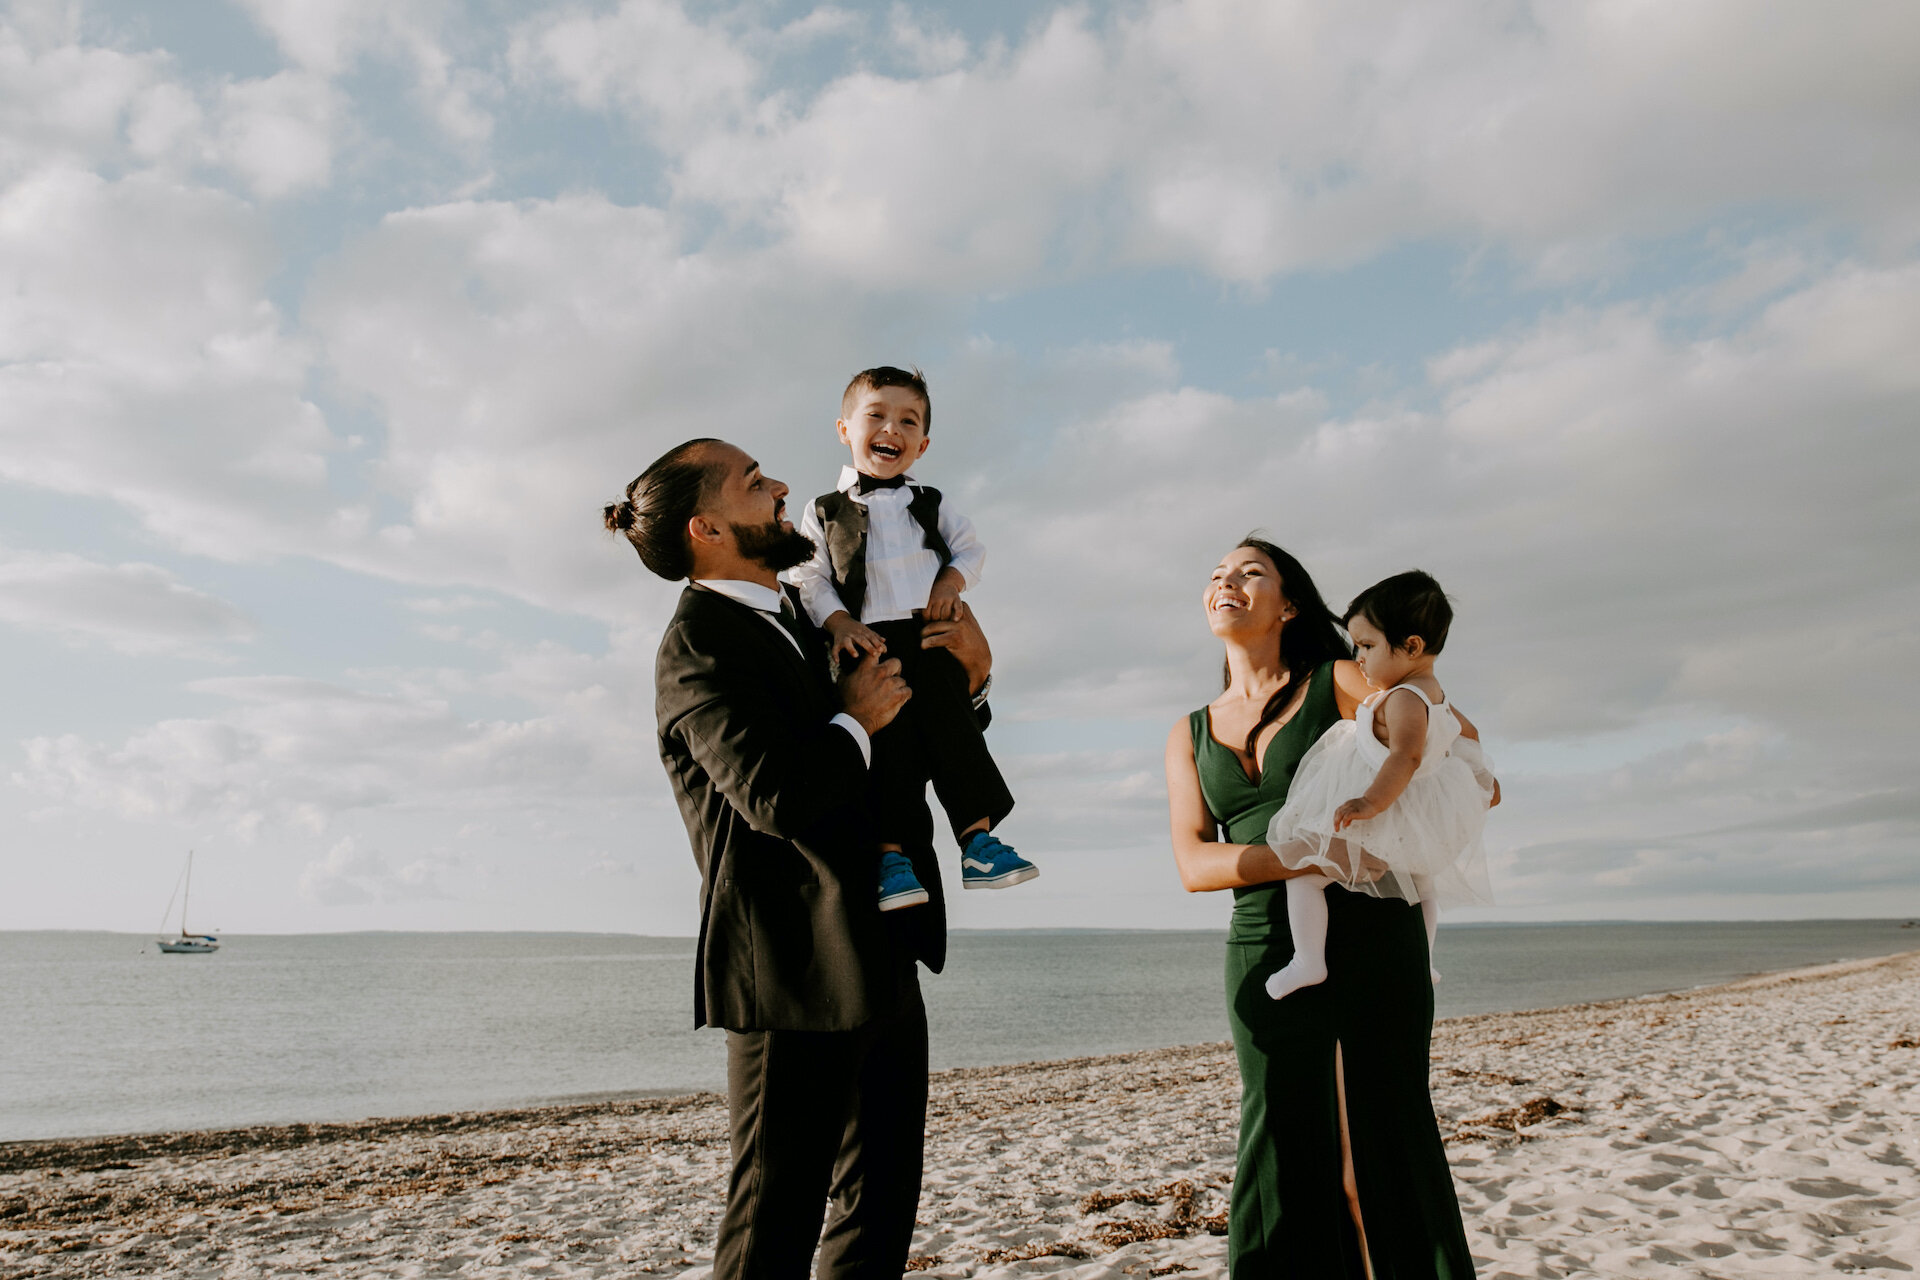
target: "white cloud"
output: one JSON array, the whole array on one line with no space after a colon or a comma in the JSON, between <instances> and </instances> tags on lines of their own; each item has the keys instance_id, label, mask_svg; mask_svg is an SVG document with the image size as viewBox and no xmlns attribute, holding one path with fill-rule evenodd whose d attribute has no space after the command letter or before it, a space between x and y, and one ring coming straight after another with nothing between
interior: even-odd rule
<instances>
[{"instance_id":1,"label":"white cloud","mask_svg":"<svg viewBox=\"0 0 1920 1280\"><path fill-rule=\"evenodd\" d=\"M1389 406L1331 418L1309 398L1249 401L1178 385L1132 394L1104 406L1083 386L1084 416L1063 424L1046 456L1009 469L986 455L954 459L941 435L924 471L941 486L967 493L990 553L977 604L995 639L999 712L1015 720L1173 720L1217 691L1218 656L1198 604L1208 567L1250 525L1262 525L1306 562L1335 609L1374 578L1417 564L1438 574L1459 608L1441 676L1515 772L1494 828L1508 904L1629 902L1738 884L1814 893L1867 881L1914 888L1913 823L1719 830L1735 823L1773 823L1909 784L1909 753L1895 747L1920 702L1893 674L1920 661L1920 530L1907 479L1920 465L1920 384L1901 336L1920 330L1920 268L1842 265L1772 304L1741 329L1706 338L1669 324L1659 301L1547 316L1533 326L1432 362L1437 409ZM1156 800L1126 801L1126 771L1077 759L1067 778L1021 779L1021 816L1048 841L1125 847L1159 817ZM1531 744L1731 718L1611 768L1553 776L1530 771ZM945 373L967 387L966 421L988 420L1003 369L992 362Z\"/></svg>"},{"instance_id":2,"label":"white cloud","mask_svg":"<svg viewBox=\"0 0 1920 1280\"><path fill-rule=\"evenodd\" d=\"M188 83L181 78L174 58L165 51L128 52L79 43L70 30L32 37L22 24L0 16L0 180L29 182L47 170L112 168L182 181L197 170L225 171L239 177L252 193L271 200L325 185L330 176L340 98L325 79L301 69L264 77Z\"/></svg>"},{"instance_id":3,"label":"white cloud","mask_svg":"<svg viewBox=\"0 0 1920 1280\"><path fill-rule=\"evenodd\" d=\"M522 650L496 644L496 666L480 677L452 670L364 673L351 685L286 676L236 676L195 681L189 688L229 704L215 716L166 720L137 731L115 746L71 734L27 740L25 767L14 778L57 807L192 824L217 824L243 840L269 833L322 833L352 814L413 813L442 814L448 832L488 814L526 815L597 800L618 809L665 801L651 734L649 652L623 646L599 660L545 645ZM525 719L465 719L454 713L454 698L481 694L539 709Z\"/></svg>"},{"instance_id":4,"label":"white cloud","mask_svg":"<svg viewBox=\"0 0 1920 1280\"><path fill-rule=\"evenodd\" d=\"M197 685L219 708L89 734L35 731L19 778L57 811L312 834L399 813L444 830L581 807L637 806L636 842L684 853L650 745L649 649L673 594L598 530L597 507L665 445L703 433L739 438L803 495L825 488L840 458L829 433L840 378L864 364L951 351L934 373L943 424L925 472L974 514L991 548L979 604L1000 655L1000 709L1008 725L1167 722L1212 694L1218 659L1196 604L1207 566L1251 524L1301 553L1333 600L1412 561L1437 571L1461 603L1447 679L1518 763L1498 828L1520 900L1678 892L1730 880L1791 887L1842 874L1899 879L1903 819L1807 822L1906 785L1900 735L1919 706L1886 672L1920 658L1911 485L1920 394L1907 337L1920 329L1911 7L1401 7L1205 1L1042 13L1017 39L969 44L920 10L818 10L777 30L656 0L547 10L489 34L445 6L249 0L290 66L260 79L184 72L170 55L82 47L76 20L0 19L0 478L35 489L106 499L176 550L223 558L305 555L419 586L414 612L453 614L493 591L613 626L606 656L438 628L484 669L361 671L343 647L307 669ZM1271 367L1303 384L1263 397L1183 372L1175 342L1199 303L1149 288L1128 336L1055 316L1041 339L1012 343L974 305L1058 282L1168 266L1258 284L1291 270L1332 270L1407 240L1446 238L1531 262L1539 285L1633 264L1635 238L1706 229L1727 272L1619 303L1564 304L1434 354L1424 380L1336 412L1303 354L1276 349ZM555 108L627 115L668 162L627 175L671 192L656 208L597 196L591 157L568 195L408 206L449 143L464 175L525 170L492 121ZM124 648L99 593L143 603L169 652L213 652L245 634L245 618L156 569L45 557L0 567L0 617ZM1010 757L1035 849L1139 848L1160 838L1154 743L1125 740L1108 752ZM385 215L338 247L314 239L288 205L402 159L409 185L338 194ZM394 899L410 875L353 846L314 863L311 897ZM440 133L426 145L374 110L353 72L369 60L403 67ZM1528 771L1534 744L1635 741L1606 767ZM790 84L780 60L805 47L811 75L839 47L850 71ZM316 384L353 419L336 435L313 400ZM1767 223L1760 234L1711 229L1735 215Z\"/></svg>"},{"instance_id":5,"label":"white cloud","mask_svg":"<svg viewBox=\"0 0 1920 1280\"><path fill-rule=\"evenodd\" d=\"M127 144L134 156L148 164L185 167L200 159L213 161L214 153L204 140L206 112L192 92L178 83L159 83L131 105L126 128Z\"/></svg>"},{"instance_id":6,"label":"white cloud","mask_svg":"<svg viewBox=\"0 0 1920 1280\"><path fill-rule=\"evenodd\" d=\"M587 864L584 874L597 877L633 876L638 874L638 866L633 859L619 859L607 854L601 854Z\"/></svg>"},{"instance_id":7,"label":"white cloud","mask_svg":"<svg viewBox=\"0 0 1920 1280\"><path fill-rule=\"evenodd\" d=\"M752 127L704 136L687 149L675 177L681 199L713 202L740 218L764 222L821 265L855 280L870 276L879 262L923 288L995 287L1041 267L1056 249L1073 261L1109 261L1114 245L1111 185L1117 160L1135 141L1125 93L1108 75L1108 48L1076 18L1062 14L1007 59L925 80L901 80L863 71L835 80L802 110L788 112L775 102Z\"/></svg>"},{"instance_id":8,"label":"white cloud","mask_svg":"<svg viewBox=\"0 0 1920 1280\"><path fill-rule=\"evenodd\" d=\"M340 382L376 408L387 427L380 483L410 501L403 520L382 531L374 544L338 551L349 563L419 580L491 586L548 605L628 621L637 597L655 611L671 606L635 586L631 559L607 540L599 521L599 508L665 447L698 434L739 434L739 423L815 422L828 446L842 369L862 368L871 347L858 317L823 301L835 287L778 252L743 257L686 251L677 221L663 211L582 195L546 201L467 203L395 214L341 257L314 288L305 314ZM770 466L820 458L816 448L766 441ZM891 312L907 324L918 308L908 301Z\"/></svg>"},{"instance_id":9,"label":"white cloud","mask_svg":"<svg viewBox=\"0 0 1920 1280\"><path fill-rule=\"evenodd\" d=\"M404 607L418 613L430 615L446 615L467 613L476 610L497 607L494 601L466 594L449 596L427 596L411 598L404 602Z\"/></svg>"},{"instance_id":10,"label":"white cloud","mask_svg":"<svg viewBox=\"0 0 1920 1280\"><path fill-rule=\"evenodd\" d=\"M367 50L387 26L387 15L421 8L387 0L242 0L242 6L271 34L286 56L302 67L331 78L344 72L355 58Z\"/></svg>"},{"instance_id":11,"label":"white cloud","mask_svg":"<svg viewBox=\"0 0 1920 1280\"><path fill-rule=\"evenodd\" d=\"M315 83L336 81L363 59L374 58L406 63L414 76L413 94L450 140L465 145L483 144L491 135L494 120L482 103L494 93L493 77L484 67L459 65L445 38L456 11L438 0L242 0L242 4L308 78Z\"/></svg>"},{"instance_id":12,"label":"white cloud","mask_svg":"<svg viewBox=\"0 0 1920 1280\"><path fill-rule=\"evenodd\" d=\"M109 565L71 554L19 552L0 547L0 620L27 629L50 631L74 641L99 643L119 652L137 654L218 655L221 646L253 638L255 623L233 605L181 583L174 575L154 565L133 563Z\"/></svg>"},{"instance_id":13,"label":"white cloud","mask_svg":"<svg viewBox=\"0 0 1920 1280\"><path fill-rule=\"evenodd\" d=\"M1905 478L1919 462L1907 429L1920 393L1896 336L1920 326L1920 271L1842 265L1720 337L1693 338L1667 325L1660 301L1562 314L1431 363L1437 407L1330 416L1313 394L1246 399L1182 385L1154 344L1080 348L1053 367L1032 367L989 343L940 377L942 422L928 476L965 500L989 543L989 571L977 599L998 651L998 709L1008 722L1171 722L1217 690L1217 653L1197 603L1208 567L1248 526L1261 523L1307 562L1336 607L1368 581L1416 562L1439 574L1460 607L1443 675L1514 771L1496 829L1509 903L1547 905L1570 896L1692 890L1716 877L1819 887L1893 874L1904 829L1839 829L1773 841L1712 831L1739 817L1796 815L1906 783L1901 756L1884 751L1920 707L1899 688L1860 680L1862 661L1902 670L1917 659L1913 581L1886 568L1920 561ZM534 502L539 454L587 477L696 428L669 412L644 440L577 409L634 395L628 377L723 424L763 419L753 388L694 373L682 383L599 355L533 297L493 292L502 305L399 365L381 363L393 332L443 332L430 314L376 306L380 326L362 329L352 306L323 317L357 352L343 367L386 378L395 456L442 477L442 385L473 403L461 466L507 487L421 522L413 550L451 579L482 575L634 619L606 657L485 642L500 664L490 676L368 674L352 690L290 681L203 681L241 706L215 720L163 724L118 748L40 740L27 778L58 801L288 823L403 807L485 810L494 783L517 804L613 804L641 785L660 803L647 700L651 625L673 594L597 533L567 540L584 498ZM1007 758L1022 800L1013 836L1041 849L1132 848L1165 820L1151 745L1119 743L1097 754ZM588 206L457 210L492 280L513 280L523 262L564 283L563 228L613 212ZM1530 774L1529 745L1698 720L1717 725L1594 772ZM541 711L519 722L462 723L448 707L464 690L519 700ZM505 360L487 334L544 334L554 339ZM539 404L580 423L571 439L540 437ZM1811 865L1807 841L1842 842L1854 862ZM681 840L663 809L646 841L670 849ZM782 443L801 462L829 449L823 417L817 444ZM571 312L609 320L612 297ZM1028 438L1037 419L1059 426L1053 438ZM496 529L499 509L535 516ZM441 294L413 281L422 308ZM530 304L542 319L506 324Z\"/></svg>"},{"instance_id":14,"label":"white cloud","mask_svg":"<svg viewBox=\"0 0 1920 1280\"><path fill-rule=\"evenodd\" d=\"M967 60L970 50L966 38L958 32L921 19L905 3L895 3L888 15L888 34L915 69L924 75L936 75L956 69Z\"/></svg>"},{"instance_id":15,"label":"white cloud","mask_svg":"<svg viewBox=\"0 0 1920 1280\"><path fill-rule=\"evenodd\" d=\"M234 197L148 175L109 180L83 170L56 166L0 189L0 477L45 489L113 498L181 549L228 559L269 553L329 520L339 505L327 495L327 458L335 443L307 396L308 354L286 331L264 292L276 263L267 225Z\"/></svg>"},{"instance_id":16,"label":"white cloud","mask_svg":"<svg viewBox=\"0 0 1920 1280\"><path fill-rule=\"evenodd\" d=\"M598 15L578 10L544 14L528 21L514 32L509 60L518 75L530 81L555 80L581 106L598 111L619 108L633 112L674 142L682 141L689 132L701 134L738 116L751 105L750 91L760 74L756 62L716 25L696 22L673 0L624 0L610 13Z\"/></svg>"},{"instance_id":17,"label":"white cloud","mask_svg":"<svg viewBox=\"0 0 1920 1280\"><path fill-rule=\"evenodd\" d=\"M948 285L965 278L1010 285L1045 262L1071 269L1114 261L1197 266L1231 279L1260 281L1278 272L1358 261L1398 241L1437 237L1492 240L1559 272L1609 260L1599 247L1620 237L1686 231L1725 208L1780 207L1844 217L1895 246L1920 235L1920 142L1908 125L1920 104L1909 58L1920 17L1899 3L1828 10L1726 3L1675 10L1531 7L1522 14L1459 2L1418 7L1196 0L1149 5L1102 25L1080 10L1060 9L1011 51L991 47L947 73L916 79L852 72L800 105L769 96L749 122L726 132L692 133L678 164L678 193L768 224L850 273L877 259L910 264L917 279Z\"/></svg>"},{"instance_id":18,"label":"white cloud","mask_svg":"<svg viewBox=\"0 0 1920 1280\"><path fill-rule=\"evenodd\" d=\"M37 32L16 13L0 17L0 179L14 176L41 164L94 156L116 147L129 112L151 104L151 95L162 89L169 59L162 53L131 53L76 44L64 25Z\"/></svg>"},{"instance_id":19,"label":"white cloud","mask_svg":"<svg viewBox=\"0 0 1920 1280\"><path fill-rule=\"evenodd\" d=\"M1113 653L1096 671L1162 666L1176 650L1152 635L1196 628L1203 571L1246 525L1263 524L1315 566L1336 605L1373 578L1413 562L1427 563L1460 597L1464 626L1503 655L1485 668L1508 729L1540 734L1599 731L1615 716L1642 716L1666 701L1708 704L1733 711L1821 704L1885 724L1881 695L1863 696L1838 662L1818 665L1782 691L1771 665L1821 630L1821 652L1845 652L1850 620L1898 645L1912 580L1885 576L1892 548L1920 544L1904 477L1919 461L1911 430L1920 388L1899 336L1920 326L1920 269L1845 266L1773 304L1744 330L1697 340L1669 330L1657 303L1550 316L1528 330L1433 362L1439 410L1383 407L1345 418L1323 418L1312 402L1242 400L1183 386L1132 396L1065 425L1045 462L996 478L980 466L991 557L985 594L1046 603L1033 620L1013 623L1002 646L1010 659L1040 663L1031 680L1056 711L1082 654L1050 643L1065 618ZM1091 684L1083 707L1091 715L1112 692ZM1100 546L1126 546L1125 554L1085 555Z\"/></svg>"},{"instance_id":20,"label":"white cloud","mask_svg":"<svg viewBox=\"0 0 1920 1280\"><path fill-rule=\"evenodd\" d=\"M236 82L225 87L222 95L220 128L214 154L246 180L255 194L271 199L326 185L331 175L333 148L333 118L338 111L335 92L325 79L302 71L286 71L267 78Z\"/></svg>"},{"instance_id":21,"label":"white cloud","mask_svg":"<svg viewBox=\"0 0 1920 1280\"><path fill-rule=\"evenodd\" d=\"M356 907L378 902L406 902L448 898L449 894L442 882L442 876L454 866L450 860L439 858L418 859L396 868L377 850L363 849L358 837L348 837L335 844L322 858L307 863L298 880L300 894L325 907Z\"/></svg>"}]
</instances>

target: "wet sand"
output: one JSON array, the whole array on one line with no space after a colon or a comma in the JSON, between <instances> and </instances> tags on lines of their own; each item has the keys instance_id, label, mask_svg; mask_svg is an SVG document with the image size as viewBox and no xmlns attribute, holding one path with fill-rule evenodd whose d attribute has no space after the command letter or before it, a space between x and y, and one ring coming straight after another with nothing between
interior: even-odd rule
<instances>
[{"instance_id":1,"label":"wet sand","mask_svg":"<svg viewBox=\"0 0 1920 1280\"><path fill-rule=\"evenodd\" d=\"M1747 980L1694 992L1440 1022L1434 1037L1434 1095L1481 1280L1522 1277L1911 1275L1920 1256L1920 952ZM0 1277L115 1276L707 1276L727 1158L724 1100L701 1096L364 1122L0 1145ZM936 1276L1225 1276L1224 1208L1233 1165L1238 1079L1226 1045L1198 1046L935 1075L926 1177L912 1266Z\"/></svg>"}]
</instances>

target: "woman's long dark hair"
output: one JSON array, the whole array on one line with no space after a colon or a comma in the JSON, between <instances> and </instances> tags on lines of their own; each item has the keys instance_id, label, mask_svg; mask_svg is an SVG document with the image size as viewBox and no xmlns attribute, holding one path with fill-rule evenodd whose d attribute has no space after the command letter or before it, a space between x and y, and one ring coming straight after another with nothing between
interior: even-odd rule
<instances>
[{"instance_id":1,"label":"woman's long dark hair","mask_svg":"<svg viewBox=\"0 0 1920 1280\"><path fill-rule=\"evenodd\" d=\"M1257 740L1264 729L1276 721L1305 685L1313 670L1325 661L1353 658L1352 648L1340 629L1336 615L1328 608L1307 570L1295 557L1271 542L1250 534L1234 547L1254 549L1270 560L1278 572L1283 597L1294 608L1294 616L1282 626L1279 661L1288 680L1270 697L1246 741L1246 751L1258 771ZM1223 668L1223 688L1230 684L1230 670Z\"/></svg>"}]
</instances>

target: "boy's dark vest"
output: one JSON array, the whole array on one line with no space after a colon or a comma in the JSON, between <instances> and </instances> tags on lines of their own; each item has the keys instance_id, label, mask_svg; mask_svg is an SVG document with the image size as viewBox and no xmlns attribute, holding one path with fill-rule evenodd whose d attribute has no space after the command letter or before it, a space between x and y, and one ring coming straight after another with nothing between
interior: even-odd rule
<instances>
[{"instance_id":1,"label":"boy's dark vest","mask_svg":"<svg viewBox=\"0 0 1920 1280\"><path fill-rule=\"evenodd\" d=\"M823 527L833 583L843 605L856 620L860 620L866 592L866 556L868 541L868 514L866 508L845 493L837 491L817 498L813 505ZM937 527L941 493L932 487L909 485L913 493L906 511L923 529L923 545L939 557L943 570L952 560L951 549Z\"/></svg>"}]
</instances>

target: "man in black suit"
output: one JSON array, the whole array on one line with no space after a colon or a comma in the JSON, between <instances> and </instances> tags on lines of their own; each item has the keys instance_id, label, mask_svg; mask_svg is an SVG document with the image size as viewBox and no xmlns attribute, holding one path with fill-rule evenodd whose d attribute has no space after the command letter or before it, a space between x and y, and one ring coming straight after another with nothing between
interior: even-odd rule
<instances>
[{"instance_id":1,"label":"man in black suit","mask_svg":"<svg viewBox=\"0 0 1920 1280\"><path fill-rule=\"evenodd\" d=\"M904 1270L919 1195L927 1084L927 1031L915 960L938 971L944 959L944 909L939 897L896 925L877 910L877 846L863 807L871 735L890 722L910 695L895 661L868 656L834 685L824 644L780 587L776 574L810 556L813 546L783 517L787 486L764 475L746 453L719 440L695 440L666 453L628 487L626 502L605 508L607 526L625 532L653 573L688 583L661 642L655 671L659 746L703 877L695 997L696 1024L727 1028L733 1167L713 1265L716 1280L805 1280L817 1240L821 1280L895 1280ZM991 657L970 615L929 635L930 644L951 649L982 694ZM937 887L929 815L919 851L924 882Z\"/></svg>"}]
</instances>

